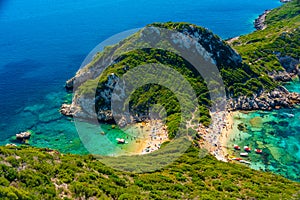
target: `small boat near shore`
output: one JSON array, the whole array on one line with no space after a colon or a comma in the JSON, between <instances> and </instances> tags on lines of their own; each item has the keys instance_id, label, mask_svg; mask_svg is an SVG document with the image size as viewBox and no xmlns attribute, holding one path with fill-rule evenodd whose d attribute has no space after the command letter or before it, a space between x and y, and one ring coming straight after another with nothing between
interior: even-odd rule
<instances>
[{"instance_id":1,"label":"small boat near shore","mask_svg":"<svg viewBox=\"0 0 300 200\"><path fill-rule=\"evenodd\" d=\"M245 160L241 160L238 162L246 164L251 164L251 162Z\"/></svg>"},{"instance_id":2,"label":"small boat near shore","mask_svg":"<svg viewBox=\"0 0 300 200\"><path fill-rule=\"evenodd\" d=\"M262 150L260 149L255 149L255 153L260 154L262 154Z\"/></svg>"},{"instance_id":3,"label":"small boat near shore","mask_svg":"<svg viewBox=\"0 0 300 200\"><path fill-rule=\"evenodd\" d=\"M247 152L251 152L251 148L247 146L244 146L244 150Z\"/></svg>"},{"instance_id":4,"label":"small boat near shore","mask_svg":"<svg viewBox=\"0 0 300 200\"><path fill-rule=\"evenodd\" d=\"M241 149L238 145L234 145L234 149L236 150L240 150Z\"/></svg>"},{"instance_id":5,"label":"small boat near shore","mask_svg":"<svg viewBox=\"0 0 300 200\"><path fill-rule=\"evenodd\" d=\"M240 156L244 157L248 157L250 155L246 152L242 153L240 153Z\"/></svg>"},{"instance_id":6,"label":"small boat near shore","mask_svg":"<svg viewBox=\"0 0 300 200\"><path fill-rule=\"evenodd\" d=\"M231 159L234 160L238 161L242 160L242 158L236 157Z\"/></svg>"},{"instance_id":7,"label":"small boat near shore","mask_svg":"<svg viewBox=\"0 0 300 200\"><path fill-rule=\"evenodd\" d=\"M117 140L118 144L123 144L128 143L124 140L126 139L119 138L115 139Z\"/></svg>"}]
</instances>

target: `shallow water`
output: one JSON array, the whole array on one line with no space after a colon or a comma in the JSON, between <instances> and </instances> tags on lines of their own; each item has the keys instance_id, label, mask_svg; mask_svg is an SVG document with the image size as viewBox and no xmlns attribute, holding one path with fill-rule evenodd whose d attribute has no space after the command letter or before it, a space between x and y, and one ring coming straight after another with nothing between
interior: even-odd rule
<instances>
[{"instance_id":1,"label":"shallow water","mask_svg":"<svg viewBox=\"0 0 300 200\"><path fill-rule=\"evenodd\" d=\"M61 104L70 102L71 95L65 92L63 86L66 80L74 75L84 58L92 48L105 39L116 33L130 29L144 26L149 23L160 21L186 21L207 27L223 38L233 37L253 31L253 20L266 9L274 8L280 5L279 0L227 0L217 1L213 0L201 1L141 1L137 2L119 1L100 1L96 0L80 1L75 1L68 0L58 3L47 1L17 1L0 1L0 137L0 144L3 145L12 142L11 137L22 131L30 130L34 133L28 144L38 147L47 147L67 153L83 154L88 153L80 139L72 118L62 117L58 111ZM235 141L230 141L230 145L237 143L242 146L249 145L253 148L263 148L264 155L251 154L250 159L252 163L251 167L277 173L289 178L299 181L300 167L300 150L299 126L300 109L292 109L267 112L254 112L247 114L240 114L240 119L235 119L235 126L240 123L247 123L247 131L243 132L237 131L233 134ZM101 155L114 155L127 150L135 141L118 128L112 129L111 125L102 125L105 136L92 131L95 125L83 124L82 126L91 140L95 141L93 148ZM297 81L286 86L290 90L300 92L300 85ZM118 145L115 138L126 138L129 143L124 145ZM296 115L292 118L287 118L283 113L291 113ZM139 132L131 131L132 136Z\"/></svg>"},{"instance_id":2,"label":"shallow water","mask_svg":"<svg viewBox=\"0 0 300 200\"><path fill-rule=\"evenodd\" d=\"M95 0L79 1L67 0L59 2L53 1L40 1L32 0L28 1L17 0L13 1L0 1L0 117L0 144L3 145L10 141L10 137L22 131L33 130L36 134L30 141L33 146L54 148L64 152L79 153L86 153L85 149L81 144L75 126L71 119L62 117L58 112L60 105L66 101L70 100L71 96L65 92L63 87L66 80L73 76L90 50L105 39L115 34L129 29L141 27L153 22L180 21L186 21L207 27L224 38L232 37L253 31L253 20L266 9L276 8L280 5L279 0L246 0L242 1L238 0L176 1L123 1ZM119 132L116 128L113 132ZM103 152L107 155L111 152Z\"/></svg>"},{"instance_id":3,"label":"shallow water","mask_svg":"<svg viewBox=\"0 0 300 200\"><path fill-rule=\"evenodd\" d=\"M250 167L263 170L277 173L294 180L300 181L300 126L299 122L300 118L300 107L292 109L283 109L270 111L268 112L260 111L236 114L234 118L234 123L233 132L227 145L229 149L230 154L240 158L239 153L244 151L233 151L233 144L236 144L242 147L249 146L253 149L258 148L263 150L263 155L258 155L253 151L246 160L251 161ZM285 86L289 91L300 92L300 83L298 79L293 82ZM237 127L240 123L246 125L245 130L240 131Z\"/></svg>"}]
</instances>

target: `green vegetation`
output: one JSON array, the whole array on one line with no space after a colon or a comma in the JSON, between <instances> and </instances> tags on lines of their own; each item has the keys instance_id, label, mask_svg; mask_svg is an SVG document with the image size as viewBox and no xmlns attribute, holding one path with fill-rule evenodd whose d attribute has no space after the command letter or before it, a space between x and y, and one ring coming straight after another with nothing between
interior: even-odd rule
<instances>
[{"instance_id":1,"label":"green vegetation","mask_svg":"<svg viewBox=\"0 0 300 200\"><path fill-rule=\"evenodd\" d=\"M109 74L113 73L119 77L121 77L129 70L139 66L145 65L149 63L159 63L174 69L182 75L186 81L188 81L194 90L198 100L199 105L202 105L197 109L202 111L201 114L196 121L200 121L209 126L210 118L208 107L210 105L209 94L206 86L202 78L196 70L186 61L174 53L162 50L148 49L143 49L141 50L136 50L122 55L118 62L105 70L101 77L98 88L96 89L100 92L95 95L100 97L96 105L96 110L103 109L111 102L106 102L104 97L99 94L101 91L109 89L106 84ZM137 114L142 114L146 115L152 105L159 104L163 106L167 113L167 121L169 136L173 138L178 129L177 128L181 120L180 119L181 108L177 98L171 90L160 85L154 84L147 84L137 89L131 96L131 100L128 106L135 116ZM170 85L174 85L174 87L179 89L181 87L180 83L175 83L173 79L167 80L166 78L165 82ZM188 107L193 107L186 101L185 106ZM167 77L166 72L161 72L161 75ZM144 77L145 81L148 77Z\"/></svg>"},{"instance_id":2,"label":"green vegetation","mask_svg":"<svg viewBox=\"0 0 300 200\"><path fill-rule=\"evenodd\" d=\"M207 156L203 158L199 158L199 149L192 147L175 162L157 172L141 174L137 174L112 170L89 155L84 156L72 155L67 154L63 155L55 151L51 151L46 149L39 149L28 147L0 147L0 199L69 199L82 198L87 199L93 197L99 199L299 199L300 195L300 184L288 180L282 177L269 173L256 171L238 164L233 164L220 162L211 156Z\"/></svg>"},{"instance_id":3,"label":"green vegetation","mask_svg":"<svg viewBox=\"0 0 300 200\"><path fill-rule=\"evenodd\" d=\"M231 44L243 58L243 62L238 62L232 61L233 50L216 35L204 28L186 23L156 23L148 25L148 27L158 27L187 33L191 35L197 34L202 36L199 42L212 56L216 62L217 66L220 71L229 97L237 97L243 95L251 96L264 90L271 90L278 85L268 75L269 72L278 71L282 71L283 67L279 61L278 56L289 56L296 59L299 58L299 43L300 39L299 34L299 25L300 21L299 12L299 4L294 1L272 11L267 17L267 22L268 28L248 35L242 36ZM105 51L97 55L94 60L90 63L87 69L97 65L110 52L114 52L116 60L114 64L108 67L101 76L98 89L98 94L107 88L106 84L109 74L113 73L121 78L128 70L137 66L149 63L160 63L173 68L183 75L185 79L189 81L195 91L198 98L198 103L203 107L198 109L205 111L201 113L202 121L199 116L197 120L207 125L210 123L207 108L210 104L209 94L206 85L201 77L186 60L172 52L159 49L140 49L122 53L126 49L134 45L143 45L136 42L140 36L138 32L116 45L105 49ZM178 115L180 108L174 94L166 88L156 85L146 85L135 92L131 100L130 107L134 113L145 114L153 104L160 103L165 107L170 118L175 118L171 115ZM95 79L86 82L80 87L79 94L86 94L93 93L92 87L96 84L99 79ZM101 109L108 106L110 102L106 102L104 98L99 98L97 105L97 109ZM162 45L169 47L171 45L164 41Z\"/></svg>"},{"instance_id":4,"label":"green vegetation","mask_svg":"<svg viewBox=\"0 0 300 200\"><path fill-rule=\"evenodd\" d=\"M240 37L232 42L232 46L236 49L243 58L244 62L248 64L252 70L259 74L263 74L269 72L276 71L280 71L284 69L279 61L278 56L282 57L287 56L297 59L300 58L300 11L300 4L296 0L291 2L283 5L283 6L273 10L267 15L266 20L267 28L263 30L254 32L250 34Z\"/></svg>"},{"instance_id":5,"label":"green vegetation","mask_svg":"<svg viewBox=\"0 0 300 200\"><path fill-rule=\"evenodd\" d=\"M243 95L251 96L264 90L270 90L275 88L276 84L267 75L267 71L263 72L251 67L247 62L237 62L231 57L233 56L232 49L223 41L219 37L208 30L202 27L197 26L186 23L175 23L169 22L164 24L156 23L152 24L148 26L156 26L161 28L165 28L182 32L186 32L192 35L194 34L195 30L204 38L215 38L210 40L204 39L200 39L199 42L208 52L212 54L212 58L216 61L216 64L221 74L225 87L228 97L237 97ZM270 71L277 68L271 67Z\"/></svg>"},{"instance_id":6,"label":"green vegetation","mask_svg":"<svg viewBox=\"0 0 300 200\"><path fill-rule=\"evenodd\" d=\"M198 41L212 56L221 74L228 97L237 97L243 95L249 96L274 89L279 84L269 77L269 72L274 72L283 71L284 69L278 58L286 56L299 60L300 48L300 36L299 32L300 18L300 7L297 1L293 1L271 12L267 17L266 24L269 26L264 30L255 32L241 37L231 42L231 46L242 56L242 60L237 59L235 54L229 45L211 32L204 28L186 23L174 23L172 22L151 24L146 27L157 27L184 33L191 35L202 35ZM146 44L138 41L142 34L143 30L129 37L118 44L107 48L103 52L98 54L85 70L91 69L103 61L106 55L114 55L115 60L114 64L110 65L99 77L93 80L89 80L82 84L79 89L79 94L84 95L94 95L93 88L99 80L96 96L97 95L96 110L105 110L110 109L110 98L100 96L101 92L110 90L110 86L107 85L109 75L113 73L118 77L122 77L129 70L139 66L151 63L159 63L165 65L174 69L184 76L185 80L189 82L196 94L199 106L195 116L194 123L201 123L208 127L210 123L209 109L211 102L207 86L200 74L196 71L190 63L173 52L159 49L144 48L129 51L123 50L135 46L142 46ZM166 109L167 115L167 124L170 137L173 138L178 130L178 126L180 122L181 110L177 97L169 89L156 84L148 84L136 90L129 103L130 111L135 115L147 115L151 107L156 104L160 104ZM170 49L172 45L164 40L161 45ZM173 80L165 80L169 82Z\"/></svg>"},{"instance_id":7,"label":"green vegetation","mask_svg":"<svg viewBox=\"0 0 300 200\"><path fill-rule=\"evenodd\" d=\"M239 164L235 164L219 162L213 156L200 157L199 155L202 151L195 147L191 147L178 159L167 167L151 173L137 174L134 167L138 165L141 172L151 166L155 157L162 162L170 161L158 157L155 152L142 158L144 162L136 163L135 158L127 159L116 167L133 172L122 172L111 169L90 155L81 156L68 154L64 155L48 149L40 149L22 146L23 147L0 147L0 199L86 199L90 198L103 199L273 199L300 199L300 184L267 172L256 171ZM284 70L276 56L287 56L299 59L299 27L300 23L299 14L299 1L293 1L271 12L267 17L267 29L242 36L231 43L232 47L238 51L243 58L243 62L226 64L226 60L231 53L230 49L225 42L216 42L216 47L225 49L222 55L216 62L223 78L228 96L235 97L241 95L248 95L273 88L277 85L267 76L268 72ZM195 123L200 122L209 126L210 119L208 108L211 103L208 94L206 86L199 74L194 70L190 63L174 53L162 50L145 48L128 52L121 54L117 47L127 48L130 44L130 39L138 37L137 33L116 46L106 48L104 52L97 54L96 58L83 70L89 70L100 62L102 57L113 50L119 53L118 60L104 72L99 83L97 79L85 82L80 88L79 92L84 95L92 93L93 85L98 84L98 93L106 87L107 78L112 72L121 77L126 72L126 68L131 69L139 65L149 63L161 63L174 69L184 76L194 89L200 105L196 113ZM150 84L142 87L135 91L129 103L131 110L135 113L147 113L151 105L158 104L163 105L168 115L167 123L171 138L177 129L181 113L178 100L171 91L161 85ZM190 35L195 29L199 32L215 41L220 41L219 38L206 29L185 23L170 23L150 25L181 31L188 31ZM99 98L96 109L101 109L107 99ZM164 144L162 150L172 153L173 149ZM186 131L191 136L196 134L192 128ZM208 47L206 41L200 41L203 47ZM244 125L240 123L239 128L244 129ZM112 158L111 163L117 161ZM218 52L210 52L214 55Z\"/></svg>"}]
</instances>

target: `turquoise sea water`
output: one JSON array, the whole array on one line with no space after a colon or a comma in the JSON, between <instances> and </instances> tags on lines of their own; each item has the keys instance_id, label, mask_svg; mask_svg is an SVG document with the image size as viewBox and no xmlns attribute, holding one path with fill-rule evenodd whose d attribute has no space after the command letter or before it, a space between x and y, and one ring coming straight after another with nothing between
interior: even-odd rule
<instances>
[{"instance_id":1,"label":"turquoise sea water","mask_svg":"<svg viewBox=\"0 0 300 200\"><path fill-rule=\"evenodd\" d=\"M239 153L244 151L233 151L233 145L236 144L242 147L249 146L253 149L258 148L264 150L262 155L255 154L253 150L249 157L245 159L251 162L250 167L276 173L300 182L300 126L299 122L300 118L300 107L292 109L283 109L264 112L266 111L258 111L247 113L240 113L235 116L234 125L234 130L227 145L229 149L230 154L240 158ZM300 83L298 78L293 82L285 85L289 91L300 92ZM240 132L236 127L241 123L247 126L245 129Z\"/></svg>"},{"instance_id":2,"label":"turquoise sea water","mask_svg":"<svg viewBox=\"0 0 300 200\"><path fill-rule=\"evenodd\" d=\"M22 131L31 130L36 132L30 143L35 146L54 148L64 152L79 153L86 153L85 148L81 145L75 126L71 119L63 117L57 112L62 103L71 99L70 95L65 92L63 87L66 80L73 76L78 69L86 55L98 44L112 35L129 29L141 27L153 22L180 21L186 21L207 27L224 38L232 37L253 31L253 20L266 9L271 9L280 5L279 0L237 0L175 1L168 0L164 1L155 0L151 1L98 0L76 1L72 0L56 1L39 1L5 0L0 2L0 117L0 144L5 144L10 141L10 137ZM113 130L116 135L120 134L117 129ZM107 155L112 152L102 152Z\"/></svg>"},{"instance_id":3,"label":"turquoise sea water","mask_svg":"<svg viewBox=\"0 0 300 200\"><path fill-rule=\"evenodd\" d=\"M65 92L63 87L66 80L74 75L84 58L97 44L114 34L130 29L144 26L149 23L171 21L186 21L207 27L225 39L254 31L252 21L266 9L276 8L280 5L279 0L239 0L173 1L169 0L163 1L125 1L121 0L113 1L101 1L97 0L77 1L72 0L58 1L37 1L5 0L0 2L0 124L0 145L11 142L11 137L22 131L31 130L35 132L30 141L31 145L39 147L47 147L66 152L82 154L88 152L81 143L76 128L72 119L60 115L58 111L61 104L70 101L72 95ZM231 141L242 146L248 144L252 147L263 148L265 153L261 156L252 154L251 159L253 168L272 171L293 179L298 180L297 176L300 172L300 150L299 125L300 109L293 109L268 112L254 112L242 115L236 121L240 121L248 125L248 131L241 136L249 138L247 140ZM106 155L115 154L120 149L114 138L125 137L124 133L116 129L112 129L110 125L101 126L108 135L102 137L119 148L104 148L105 144L99 140L100 153ZM293 91L300 92L300 83L296 81L286 87ZM253 126L249 121L259 116L258 125ZM286 118L284 113L294 113L294 118ZM86 124L87 133L93 125ZM128 144L122 147L125 148L131 144L131 138ZM95 138L99 139L99 133Z\"/></svg>"}]
</instances>

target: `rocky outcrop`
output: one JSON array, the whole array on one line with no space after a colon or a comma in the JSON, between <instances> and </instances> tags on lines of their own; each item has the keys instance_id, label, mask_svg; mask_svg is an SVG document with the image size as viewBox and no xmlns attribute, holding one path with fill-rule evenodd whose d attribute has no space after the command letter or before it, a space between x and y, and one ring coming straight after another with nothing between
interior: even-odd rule
<instances>
[{"instance_id":1,"label":"rocky outcrop","mask_svg":"<svg viewBox=\"0 0 300 200\"><path fill-rule=\"evenodd\" d=\"M299 70L298 67L300 63L299 59L300 58L296 59L290 56L281 56L280 54L276 56L278 57L280 63L284 68L286 71L287 72L291 74L292 75L294 75L299 74Z\"/></svg>"},{"instance_id":2,"label":"rocky outcrop","mask_svg":"<svg viewBox=\"0 0 300 200\"><path fill-rule=\"evenodd\" d=\"M110 122L113 121L113 116L111 110L99 110L98 114L97 115L98 120L106 122Z\"/></svg>"},{"instance_id":3,"label":"rocky outcrop","mask_svg":"<svg viewBox=\"0 0 300 200\"><path fill-rule=\"evenodd\" d=\"M240 66L242 62L241 56L232 48L228 45L220 38L212 33L208 29L189 24L184 24L181 28L179 23L159 23L157 24L155 23L149 26L172 29L189 36L195 39L210 55L213 59L218 68L221 66L235 68ZM181 40L174 41L174 43L180 42L184 43L186 41L186 37ZM184 46L191 46L191 44L181 44Z\"/></svg>"},{"instance_id":4,"label":"rocky outcrop","mask_svg":"<svg viewBox=\"0 0 300 200\"><path fill-rule=\"evenodd\" d=\"M60 109L60 113L66 116L68 116L72 117L74 114L72 111L71 107L73 107L69 104L62 104L61 108Z\"/></svg>"},{"instance_id":5,"label":"rocky outcrop","mask_svg":"<svg viewBox=\"0 0 300 200\"><path fill-rule=\"evenodd\" d=\"M291 0L280 0L281 3L287 3L293 1Z\"/></svg>"},{"instance_id":6,"label":"rocky outcrop","mask_svg":"<svg viewBox=\"0 0 300 200\"><path fill-rule=\"evenodd\" d=\"M256 20L255 18L254 25L255 29L260 30L264 30L267 26L265 23L266 18L267 14L271 12L271 10L265 10L263 14L259 15L259 16Z\"/></svg>"},{"instance_id":7,"label":"rocky outcrop","mask_svg":"<svg viewBox=\"0 0 300 200\"><path fill-rule=\"evenodd\" d=\"M22 141L24 141L30 139L31 135L31 133L27 131L28 132L22 132L18 134L16 134L16 139Z\"/></svg>"},{"instance_id":8,"label":"rocky outcrop","mask_svg":"<svg viewBox=\"0 0 300 200\"><path fill-rule=\"evenodd\" d=\"M65 87L67 91L72 91L73 89L74 82L75 78L74 77L72 78L67 81L66 82Z\"/></svg>"},{"instance_id":9,"label":"rocky outcrop","mask_svg":"<svg viewBox=\"0 0 300 200\"><path fill-rule=\"evenodd\" d=\"M298 75L299 75L299 66L300 62L299 59L296 59L289 56L281 56L280 53L277 53L276 55L281 65L285 70L283 71L274 72L270 72L268 75L274 79L275 81L286 82L292 81L292 78Z\"/></svg>"},{"instance_id":10,"label":"rocky outcrop","mask_svg":"<svg viewBox=\"0 0 300 200\"><path fill-rule=\"evenodd\" d=\"M273 72L269 73L269 76L275 80L275 81L286 82L292 81L292 77L293 78L295 74L292 74L285 71L280 71L278 72Z\"/></svg>"},{"instance_id":11,"label":"rocky outcrop","mask_svg":"<svg viewBox=\"0 0 300 200\"><path fill-rule=\"evenodd\" d=\"M135 112L133 117L128 113L122 113L122 116L115 116L111 109L111 102L113 91L117 89L116 84L119 80L118 75L111 73L106 75L106 77L101 77L106 82L102 82L97 89L90 87L84 91L90 91L90 95L83 93L81 89L85 86L90 86L93 81L101 79L100 78L105 66L111 66L123 60L122 57L116 55L122 51L124 52L128 52L140 45L147 45L143 48L152 48L152 46L160 45L161 41L160 40L156 41L154 37L160 38L160 29L167 29L172 31L171 39L166 41L170 43L170 46L181 48L185 53L187 48L192 49L201 53L204 48L208 56L212 59L212 63L216 64L219 69L226 67L237 68L241 66L242 60L241 56L220 38L208 30L204 28L185 23L167 23L165 24L153 24L148 26L144 29L132 36L112 47L103 51L97 58L77 72L76 76L66 82L66 88L69 90L73 89L74 93L73 100L71 105L63 104L60 111L64 115L76 117L84 119L97 119L104 122L114 122L116 118L119 126L135 121L142 121L146 119L145 114L139 111ZM150 40L143 37L151 37L151 46L147 47L148 43L144 42ZM125 66L123 70L125 71L131 66ZM122 91L117 94L123 94Z\"/></svg>"},{"instance_id":12,"label":"rocky outcrop","mask_svg":"<svg viewBox=\"0 0 300 200\"><path fill-rule=\"evenodd\" d=\"M287 91L284 87L280 87L271 92L265 92L260 95L255 95L251 97L242 96L236 99L231 99L229 102L229 110L233 110L231 111L238 110L268 110L284 108L290 108L294 107L295 104L299 104L300 102L300 94L296 93L291 93Z\"/></svg>"}]
</instances>

